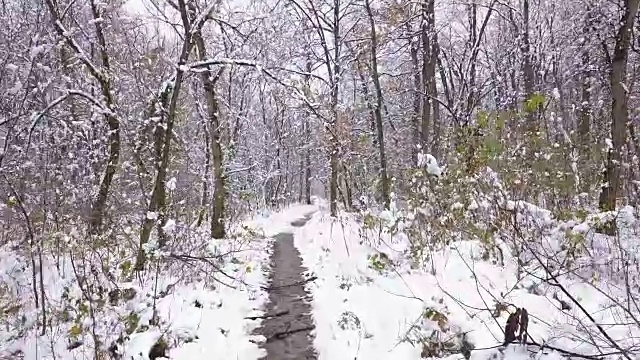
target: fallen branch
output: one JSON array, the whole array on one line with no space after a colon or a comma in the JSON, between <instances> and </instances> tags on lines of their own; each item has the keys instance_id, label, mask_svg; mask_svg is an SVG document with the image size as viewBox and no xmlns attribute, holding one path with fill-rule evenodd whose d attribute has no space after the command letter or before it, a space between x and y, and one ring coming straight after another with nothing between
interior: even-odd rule
<instances>
[{"instance_id":1,"label":"fallen branch","mask_svg":"<svg viewBox=\"0 0 640 360\"><path fill-rule=\"evenodd\" d=\"M284 285L274 286L261 287L263 290L268 291L278 289L295 286L302 285L303 285L309 282L315 281L317 278L317 276L313 276L309 278L308 279L293 283Z\"/></svg>"},{"instance_id":2,"label":"fallen branch","mask_svg":"<svg viewBox=\"0 0 640 360\"><path fill-rule=\"evenodd\" d=\"M295 333L314 330L315 326L311 325L311 326L304 327L285 331L279 332L272 335L267 341L268 342L274 339L279 339L277 340L283 339L286 337Z\"/></svg>"},{"instance_id":3,"label":"fallen branch","mask_svg":"<svg viewBox=\"0 0 640 360\"><path fill-rule=\"evenodd\" d=\"M244 319L254 320L261 319L265 319L277 317L285 315L290 313L289 309L284 311L281 311L274 314L268 314L257 316L253 316L245 317Z\"/></svg>"}]
</instances>

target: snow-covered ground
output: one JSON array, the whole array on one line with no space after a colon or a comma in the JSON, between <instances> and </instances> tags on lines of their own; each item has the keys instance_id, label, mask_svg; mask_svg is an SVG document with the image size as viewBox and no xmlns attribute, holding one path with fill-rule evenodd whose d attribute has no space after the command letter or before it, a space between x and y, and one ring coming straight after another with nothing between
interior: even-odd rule
<instances>
[{"instance_id":1,"label":"snow-covered ground","mask_svg":"<svg viewBox=\"0 0 640 360\"><path fill-rule=\"evenodd\" d=\"M314 344L321 360L374 359L415 360L432 356L462 358L468 349L471 359L529 359L532 351L516 345L501 350L505 321L514 306L526 308L530 313L529 335L535 342L575 353L598 354L591 342L604 342L601 338L586 338L598 332L583 311L569 301L570 309L562 309L564 297L555 289L526 276L517 280L517 260L505 249L503 266L484 260L481 243L469 241L455 242L432 252L426 268L415 269L407 258L408 238L401 231L394 236L365 229L357 215L342 215L337 219L329 217L326 203L316 201L316 205L295 205L278 212L266 212L243 223L246 237L220 241L209 247L211 255L228 254L222 270L209 275L220 281L185 281L173 272L161 272L159 276L118 283L119 289L132 289L113 304L101 304L94 329L85 301L78 301L75 308L69 310L68 321L60 321L58 316L43 336L39 336L36 321L39 315L30 298L28 261L4 248L0 254L0 299L5 315L13 311L22 315L1 317L0 340L0 359L93 359L93 331L106 343L118 343L117 351L125 359L146 360L151 348L162 338L168 348L167 357L178 360L211 359L258 359L264 355L258 344L265 339L252 334L261 321L248 319L262 314L269 295L262 288L267 282L272 237L281 232L293 232L306 269L318 278L305 286L313 297L312 312L316 328ZM640 329L621 325L620 308L610 305L622 290L613 282L593 279L589 282L564 275L560 280L585 310L621 345L640 336ZM59 271L51 259L45 273L47 300L53 304L84 297L68 264ZM563 226L583 234L592 231L591 221L559 225L555 234L566 232ZM561 358L559 353L546 349L533 358L548 360ZM636 221L628 210L622 218L629 229ZM290 222L311 215L304 227L293 227ZM6 306L12 297L19 308L12 310ZM114 341L128 328L129 335L120 341ZM591 237L593 249L602 238ZM637 236L630 232L625 238L637 241Z\"/></svg>"},{"instance_id":2,"label":"snow-covered ground","mask_svg":"<svg viewBox=\"0 0 640 360\"><path fill-rule=\"evenodd\" d=\"M125 337L116 350L125 359L143 360L149 358L150 349L162 337L169 349L168 354L170 359L257 359L261 353L256 344L251 342L250 331L259 325L259 321L243 319L259 313L268 296L259 287L265 284L265 264L268 259L268 239L258 239L247 244L256 249L236 252L234 261L227 264L223 270L230 278L218 275L226 285L219 284L214 288L210 282L184 282L179 278L164 272L159 275L157 283L154 278L118 284L120 289L131 291L131 298L112 305L103 305L97 316L96 333L103 339L114 339L127 332L123 327L131 327L131 334ZM94 328L89 316L84 316L84 320L55 323L43 337L30 324L22 324L23 332L18 336L9 330L9 326L0 330L0 359L23 358L29 360L62 359L94 359L92 334ZM71 289L69 296L82 299L80 288L74 287L74 276L62 277L52 265L47 270L46 291L49 302L61 302L63 288ZM10 262L11 257L0 254L4 275L16 274L16 270L25 266ZM34 322L38 314L37 309L32 309L23 316L27 322ZM154 302L158 320L156 325L152 325ZM87 308L86 301L77 306ZM219 244L220 249L229 248L224 244ZM68 310L75 316L76 310ZM30 306L26 300L23 306Z\"/></svg>"},{"instance_id":3,"label":"snow-covered ground","mask_svg":"<svg viewBox=\"0 0 640 360\"><path fill-rule=\"evenodd\" d=\"M0 359L23 358L29 360L62 359L94 359L93 332L105 343L119 345L114 351L128 360L144 360L149 358L150 349L161 339L168 347L166 355L175 360L214 359L257 359L264 354L257 344L261 340L252 334L262 321L247 318L261 315L268 296L262 288L267 282L272 235L291 227L289 222L310 209L304 206L287 209L280 212L266 212L244 222L245 237L221 240L210 244L208 253L213 261L220 254L224 260L221 271L208 274L196 274L208 267L190 266L202 260L184 259L183 274L179 271L160 271L159 275L149 274L129 282L118 282L117 287L122 291L121 300L113 303L102 301L99 310L97 303L108 296L94 295L94 304L89 306L78 284L69 259L62 259L62 268L51 256L45 256L45 291L50 308L60 312L67 302L75 305L66 309L68 321L61 321L59 314L48 314L50 319L54 318L45 335L40 337L37 322L40 313L33 304L29 282L31 273L27 259L5 248L0 249L0 305L7 313L0 317ZM97 320L94 329L89 312L95 311ZM194 237L207 237L194 231ZM154 302L157 321L153 320Z\"/></svg>"},{"instance_id":4,"label":"snow-covered ground","mask_svg":"<svg viewBox=\"0 0 640 360\"><path fill-rule=\"evenodd\" d=\"M413 360L433 354L446 357L446 349L427 348L420 344L433 344L432 339L450 343L453 348L464 348L462 339L476 349L471 354L471 359L502 358L498 352L504 337L503 329L509 313L505 309L493 317L497 303L524 307L530 312L529 334L535 342L582 354L599 354L582 336L587 336L586 332L576 327L578 323L590 324L584 313L572 304L571 309L563 311L553 289L538 285L537 291L531 291L532 279L517 280L516 260L506 252L504 267L481 260L483 251L477 242L458 242L432 253L428 271L411 269L406 259L407 241L404 235L374 239L353 216L343 216L339 219L332 219L325 213L317 213L305 227L296 231L295 243L301 252L304 264L318 279L306 286L313 296L313 315L317 326L315 344L321 359L380 359ZM620 321L608 295L621 291L612 284L600 283L594 285L564 276L561 280L567 289L600 324L614 324ZM554 359L561 357L558 352L545 350L535 355L523 347L510 345L504 352L507 359L535 358ZM606 331L616 340L633 339L640 331L632 326L605 325ZM454 358L463 358L458 353Z\"/></svg>"}]
</instances>

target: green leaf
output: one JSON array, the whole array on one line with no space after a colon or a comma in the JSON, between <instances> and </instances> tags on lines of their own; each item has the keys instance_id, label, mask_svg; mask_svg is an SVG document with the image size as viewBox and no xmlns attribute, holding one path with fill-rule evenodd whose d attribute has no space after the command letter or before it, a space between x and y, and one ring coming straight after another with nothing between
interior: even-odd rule
<instances>
[{"instance_id":1,"label":"green leaf","mask_svg":"<svg viewBox=\"0 0 640 360\"><path fill-rule=\"evenodd\" d=\"M363 227L366 229L371 230L376 228L378 223L376 217L369 213L366 213L363 217Z\"/></svg>"},{"instance_id":2,"label":"green leaf","mask_svg":"<svg viewBox=\"0 0 640 360\"><path fill-rule=\"evenodd\" d=\"M9 208L13 207L18 204L18 203L17 199L13 196L10 196L6 202L6 204Z\"/></svg>"},{"instance_id":3,"label":"green leaf","mask_svg":"<svg viewBox=\"0 0 640 360\"><path fill-rule=\"evenodd\" d=\"M138 314L134 312L132 312L126 317L125 322L125 330L127 334L131 334L135 331L139 324L140 319Z\"/></svg>"},{"instance_id":4,"label":"green leaf","mask_svg":"<svg viewBox=\"0 0 640 360\"><path fill-rule=\"evenodd\" d=\"M498 139L490 137L486 140L484 150L485 148L485 153L488 159L493 159L498 156L502 153L504 149L503 145Z\"/></svg>"},{"instance_id":5,"label":"green leaf","mask_svg":"<svg viewBox=\"0 0 640 360\"><path fill-rule=\"evenodd\" d=\"M481 110L482 111L478 111L477 118L477 124L480 129L484 129L488 128L489 122L489 113Z\"/></svg>"},{"instance_id":6,"label":"green leaf","mask_svg":"<svg viewBox=\"0 0 640 360\"><path fill-rule=\"evenodd\" d=\"M544 104L545 100L545 96L539 93L533 93L530 98L526 100L525 105L525 111L528 113L534 112L538 110Z\"/></svg>"},{"instance_id":7,"label":"green leaf","mask_svg":"<svg viewBox=\"0 0 640 360\"><path fill-rule=\"evenodd\" d=\"M88 314L89 310L88 306L84 303L80 303L78 306L78 310L82 316Z\"/></svg>"},{"instance_id":8,"label":"green leaf","mask_svg":"<svg viewBox=\"0 0 640 360\"><path fill-rule=\"evenodd\" d=\"M129 260L125 260L120 266L120 270L122 271L122 275L125 277L129 275L132 266L132 262Z\"/></svg>"},{"instance_id":9,"label":"green leaf","mask_svg":"<svg viewBox=\"0 0 640 360\"><path fill-rule=\"evenodd\" d=\"M82 329L80 325L78 324L74 324L69 331L69 335L73 337L76 337L82 334Z\"/></svg>"}]
</instances>

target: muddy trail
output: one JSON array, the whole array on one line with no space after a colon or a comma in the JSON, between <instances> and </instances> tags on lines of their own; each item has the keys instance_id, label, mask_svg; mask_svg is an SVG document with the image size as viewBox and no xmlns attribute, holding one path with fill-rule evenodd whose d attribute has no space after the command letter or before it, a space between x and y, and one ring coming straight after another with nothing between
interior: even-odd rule
<instances>
[{"instance_id":1,"label":"muddy trail","mask_svg":"<svg viewBox=\"0 0 640 360\"><path fill-rule=\"evenodd\" d=\"M294 247L294 237L292 233L283 232L275 236L274 247L271 258L271 265L270 284L268 288L269 298L262 326L256 330L258 334L263 335L266 339L262 346L266 351L266 356L262 358L267 360L310 359L317 359L317 355L313 346L313 335L314 325L311 312L310 298L304 288L305 284L314 279L303 276L306 270L302 265L299 251ZM305 218L292 221L292 225L298 227L304 226L311 216L307 214Z\"/></svg>"}]
</instances>

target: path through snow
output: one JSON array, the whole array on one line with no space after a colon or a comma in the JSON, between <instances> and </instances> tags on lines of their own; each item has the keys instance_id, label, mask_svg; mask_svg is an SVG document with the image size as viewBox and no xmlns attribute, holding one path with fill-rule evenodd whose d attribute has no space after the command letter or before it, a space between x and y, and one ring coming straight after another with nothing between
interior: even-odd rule
<instances>
[{"instance_id":1,"label":"path through snow","mask_svg":"<svg viewBox=\"0 0 640 360\"><path fill-rule=\"evenodd\" d=\"M290 232L282 232L274 236L275 240L272 255L272 270L270 278L269 295L269 302L266 309L266 318L258 332L267 339L263 346L266 351L266 355L263 359L271 360L304 359L318 359L313 344L311 333L314 328L308 296L305 291L304 285L308 280L303 278L304 268L303 269L299 251L294 247L294 235ZM291 225L297 227L303 226L310 218L310 214L301 219L294 220Z\"/></svg>"}]
</instances>

